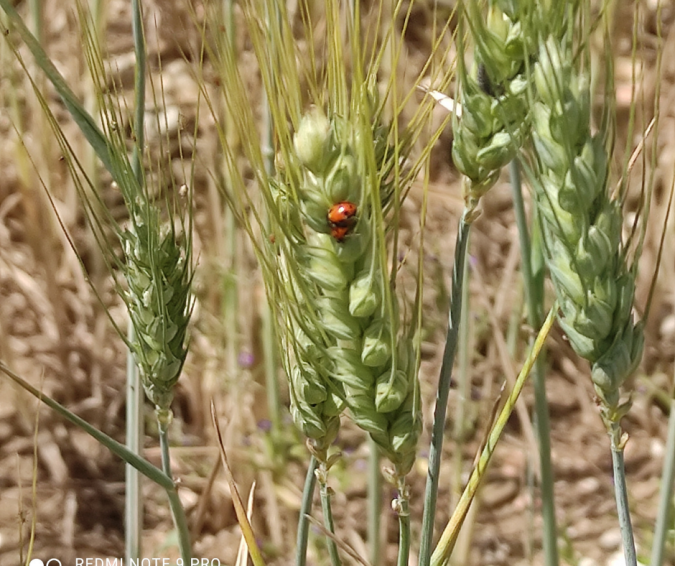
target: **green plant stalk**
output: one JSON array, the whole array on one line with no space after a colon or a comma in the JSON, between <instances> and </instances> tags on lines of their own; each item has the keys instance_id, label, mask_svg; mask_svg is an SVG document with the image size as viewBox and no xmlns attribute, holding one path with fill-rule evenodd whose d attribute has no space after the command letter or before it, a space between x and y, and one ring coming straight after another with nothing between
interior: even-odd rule
<instances>
[{"instance_id":1,"label":"green plant stalk","mask_svg":"<svg viewBox=\"0 0 675 566\"><path fill-rule=\"evenodd\" d=\"M458 397L454 422L454 433L455 449L453 454L454 466L454 472L450 506L450 512L456 504L462 489L463 450L467 412L467 405L470 398L470 384L469 371L471 360L469 349L470 338L469 307L469 280L470 272L467 268L468 255L465 255L464 280L462 286L462 301L463 307L460 320L460 326L458 358L458 373L457 377L458 387Z\"/></svg>"},{"instance_id":2,"label":"green plant stalk","mask_svg":"<svg viewBox=\"0 0 675 566\"><path fill-rule=\"evenodd\" d=\"M438 387L431 440L425 496L419 560L420 566L428 566L430 561L436 504L439 482L439 475L448 398L451 381L452 370L458 338L459 322L461 317L463 277L470 228L469 211L465 208L460 220L455 248L449 321Z\"/></svg>"},{"instance_id":3,"label":"green plant stalk","mask_svg":"<svg viewBox=\"0 0 675 566\"><path fill-rule=\"evenodd\" d=\"M665 545L670 525L669 519L672 515L672 507L673 485L675 478L675 399L671 399L670 408L668 431L662 475L658 510L657 515L651 557L651 566L662 566L664 559L664 555Z\"/></svg>"},{"instance_id":4,"label":"green plant stalk","mask_svg":"<svg viewBox=\"0 0 675 566\"><path fill-rule=\"evenodd\" d=\"M325 476L327 472L322 470L319 480L320 486L320 492L324 522L324 526L327 532L334 536L334 523L331 504L331 491L325 479ZM339 566L341 563L338 553L336 544L333 538L329 536L325 536L331 563L332 566Z\"/></svg>"},{"instance_id":5,"label":"green plant stalk","mask_svg":"<svg viewBox=\"0 0 675 566\"><path fill-rule=\"evenodd\" d=\"M136 61L134 81L134 120L135 140L131 164L133 172L140 186L143 186L144 176L143 166L145 87L145 66L146 62L145 43L143 35L141 7L138 0L132 0L132 32ZM128 463L125 468L125 554L128 562L140 558L143 507L141 497L140 478L138 472ZM127 349L127 368L126 401L127 406L126 441L127 448L140 456L144 431L143 408L143 393L139 373L131 349ZM136 340L133 325L130 321L128 333L129 344ZM167 476L172 476L164 470Z\"/></svg>"},{"instance_id":6,"label":"green plant stalk","mask_svg":"<svg viewBox=\"0 0 675 566\"><path fill-rule=\"evenodd\" d=\"M368 476L368 540L370 547L370 560L371 564L380 564L380 557L381 553L380 542L380 533L382 498L382 477L380 473L380 456L379 447L369 435L368 442L369 449Z\"/></svg>"},{"instance_id":7,"label":"green plant stalk","mask_svg":"<svg viewBox=\"0 0 675 566\"><path fill-rule=\"evenodd\" d=\"M496 447L502 432L505 427L537 358L554 323L558 307L556 303L549 313L534 343L512 390L497 418L490 432L480 455L458 504L440 539L431 559L432 566L441 566L447 564L464 521Z\"/></svg>"},{"instance_id":8,"label":"green plant stalk","mask_svg":"<svg viewBox=\"0 0 675 566\"><path fill-rule=\"evenodd\" d=\"M131 563L131 559L140 559L141 547L142 514L141 491L141 480L138 470L128 462L125 467L125 555L127 562ZM127 354L126 411L126 436L125 443L128 450L141 457L143 422L142 414L143 402L143 393L138 374L138 369L132 354L128 349ZM128 338L131 343L134 339L133 325L129 323Z\"/></svg>"},{"instance_id":9,"label":"green plant stalk","mask_svg":"<svg viewBox=\"0 0 675 566\"><path fill-rule=\"evenodd\" d=\"M175 487L171 490L167 491L174 524L177 530L179 537L179 549L183 564L191 564L191 550L188 525L184 509Z\"/></svg>"},{"instance_id":10,"label":"green plant stalk","mask_svg":"<svg viewBox=\"0 0 675 566\"><path fill-rule=\"evenodd\" d=\"M189 530L183 506L178 495L174 483L174 488L169 495L170 506L174 523L178 533L179 550L184 564L191 564L191 547ZM167 476L171 477L171 466L168 434L169 426L171 419L170 415L166 418L162 418L157 411L157 418L162 465L163 471Z\"/></svg>"},{"instance_id":11,"label":"green plant stalk","mask_svg":"<svg viewBox=\"0 0 675 566\"><path fill-rule=\"evenodd\" d=\"M634 537L631 521L628 499L628 494L624 462L624 449L627 437L622 435L620 424L617 422L610 422L608 431L610 436L615 494L620 529L622 537L622 542L624 553L624 558L626 566L637 566L637 561Z\"/></svg>"},{"instance_id":12,"label":"green plant stalk","mask_svg":"<svg viewBox=\"0 0 675 566\"><path fill-rule=\"evenodd\" d=\"M535 428L539 449L543 528L543 547L546 566L557 566L559 562L557 543L557 529L555 513L554 483L551 460L550 431L550 421L545 382L545 360L543 355L537 358L533 372L533 381L535 397ZM528 325L532 328L539 328L543 314L543 272L533 273L533 250L530 241L523 199L520 170L518 160L513 160L510 165L512 193L521 249L521 267L527 304ZM533 221L533 230L538 229Z\"/></svg>"},{"instance_id":13,"label":"green plant stalk","mask_svg":"<svg viewBox=\"0 0 675 566\"><path fill-rule=\"evenodd\" d=\"M466 433L466 421L471 397L470 392L471 385L470 372L471 359L470 344L470 302L469 285L470 271L468 267L469 255L465 255L465 261L462 303L463 307L460 320L460 328L458 348L457 394L457 403L454 418L454 427L453 432L455 444L453 452L453 476L451 482L451 495L448 511L450 514L458 502L462 492L463 484L463 450ZM467 563L470 543L460 546L466 552L462 555L453 557L453 563L457 565ZM468 528L465 533L467 539L471 539L471 533Z\"/></svg>"},{"instance_id":14,"label":"green plant stalk","mask_svg":"<svg viewBox=\"0 0 675 566\"><path fill-rule=\"evenodd\" d=\"M158 426L162 469L164 473L171 477L170 445L168 435L168 431L169 425L166 419L161 418L158 411L156 411L157 422Z\"/></svg>"},{"instance_id":15,"label":"green plant stalk","mask_svg":"<svg viewBox=\"0 0 675 566\"><path fill-rule=\"evenodd\" d=\"M311 456L309 465L305 480L297 530L296 557L295 566L305 566L308 540L309 526L309 522L308 518L311 513L312 503L316 482L316 476L315 472L318 465L318 461L315 456Z\"/></svg>"},{"instance_id":16,"label":"green plant stalk","mask_svg":"<svg viewBox=\"0 0 675 566\"><path fill-rule=\"evenodd\" d=\"M397 562L397 566L408 566L409 562L410 544L410 523L409 502L407 498L403 496L404 491L399 490L398 508L399 530L399 544Z\"/></svg>"},{"instance_id":17,"label":"green plant stalk","mask_svg":"<svg viewBox=\"0 0 675 566\"><path fill-rule=\"evenodd\" d=\"M29 5L30 19L35 37L39 44L44 44L44 0L30 0ZM51 178L52 174L52 169L45 165L51 162L53 145L47 136L40 136L39 167L43 170L43 174L46 179L47 186L52 186ZM39 101L32 99L30 104L35 105L30 111L34 113L35 127L37 131L45 131L48 129L43 112L40 111L40 106ZM43 74L38 74L35 78L35 85L44 95L45 91L45 83Z\"/></svg>"}]
</instances>

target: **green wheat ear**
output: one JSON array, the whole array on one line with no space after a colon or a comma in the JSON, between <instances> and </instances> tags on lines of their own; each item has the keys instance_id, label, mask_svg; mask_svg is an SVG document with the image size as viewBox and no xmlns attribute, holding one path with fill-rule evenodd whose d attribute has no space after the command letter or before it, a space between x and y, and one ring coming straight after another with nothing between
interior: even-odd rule
<instances>
[{"instance_id":1,"label":"green wheat ear","mask_svg":"<svg viewBox=\"0 0 675 566\"><path fill-rule=\"evenodd\" d=\"M521 13L506 2L495 3L490 7L486 23L475 2L469 2L464 6L471 29L471 36L475 44L475 69L470 73L461 56L458 65L459 87L458 99L461 110L455 112L453 122L454 137L452 155L456 167L465 176L464 197L470 210L474 209L479 199L496 183L502 167L510 162L517 154L529 129L528 117L526 64L531 50L525 20L521 18ZM464 51L460 32L460 53Z\"/></svg>"},{"instance_id":2,"label":"green wheat ear","mask_svg":"<svg viewBox=\"0 0 675 566\"><path fill-rule=\"evenodd\" d=\"M174 388L183 366L187 352L186 336L192 307L190 291L192 277L189 251L186 247L184 239L179 240L174 227L159 228L159 211L147 203L141 216L132 216L132 227L121 234L126 261L124 268L129 290L123 295L128 307L136 338L132 343L133 352L140 370L141 380L149 400L159 409L168 410L172 401Z\"/></svg>"},{"instance_id":3,"label":"green wheat ear","mask_svg":"<svg viewBox=\"0 0 675 566\"><path fill-rule=\"evenodd\" d=\"M641 358L644 342L642 323L635 323L632 313L636 264L628 265L628 251L621 238L622 204L610 196L608 185L607 133L603 130L593 136L591 129L590 87L587 75L574 69L571 45L551 36L541 46L533 75L538 100L533 108L533 137L538 169L533 183L545 239L548 265L561 308L559 321L575 351L591 363L593 385L604 407L611 413L619 411L620 387L637 366Z\"/></svg>"},{"instance_id":4,"label":"green wheat ear","mask_svg":"<svg viewBox=\"0 0 675 566\"><path fill-rule=\"evenodd\" d=\"M313 450L321 459L337 434L340 415L346 408L355 423L370 434L396 466L400 475L405 475L412 465L421 423L416 381L416 356L409 341L402 337L398 301L389 281L384 222L394 194L389 176L392 155L387 146L388 128L377 122L366 126L338 114L327 115L317 107L312 107L301 117L284 167L270 183L279 217L289 222L278 226L277 246L274 252L285 281L278 305L283 323L279 327L285 354L284 364L291 388L291 411L297 425L312 441ZM327 216L332 206L349 202L356 211L343 237L337 237ZM363 96L363 104L372 104L372 96Z\"/></svg>"}]
</instances>

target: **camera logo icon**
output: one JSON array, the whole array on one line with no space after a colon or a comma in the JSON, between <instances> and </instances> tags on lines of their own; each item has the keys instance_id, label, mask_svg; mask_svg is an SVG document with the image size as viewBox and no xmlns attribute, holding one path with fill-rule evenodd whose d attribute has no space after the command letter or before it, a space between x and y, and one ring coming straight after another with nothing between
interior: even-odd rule
<instances>
[{"instance_id":1,"label":"camera logo icon","mask_svg":"<svg viewBox=\"0 0 675 566\"><path fill-rule=\"evenodd\" d=\"M63 566L60 560L55 558L49 558L46 562L40 559L35 558L30 561L29 566Z\"/></svg>"}]
</instances>

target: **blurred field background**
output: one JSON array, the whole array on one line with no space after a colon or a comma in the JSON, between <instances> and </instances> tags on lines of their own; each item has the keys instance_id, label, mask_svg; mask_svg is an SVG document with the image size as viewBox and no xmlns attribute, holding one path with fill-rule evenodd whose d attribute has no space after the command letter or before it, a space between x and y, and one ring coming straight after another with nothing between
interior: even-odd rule
<instances>
[{"instance_id":1,"label":"blurred field background","mask_svg":"<svg viewBox=\"0 0 675 566\"><path fill-rule=\"evenodd\" d=\"M248 236L234 221L215 185L214 174L222 165L213 119L199 94L202 87L217 96L227 90L205 60L202 86L195 74L205 8L200 4L158 0L144 4L150 70L155 85L161 85L165 108L148 108L146 132L150 157L181 186L194 162L196 297L190 351L176 394L172 455L198 556L234 563L240 536L227 483L213 471L219 459L208 409L213 398L223 421L226 449L242 494L256 481L253 525L270 564L290 564L307 457L302 439L284 410L282 435L270 437L264 376L266 359L262 336L265 294ZM123 442L126 347L112 327L63 231L64 224L89 276L119 327L126 328L126 315L89 233L73 183L23 71L3 41L0 45L0 358L26 379L100 429ZM67 559L123 556L124 462L4 379L0 381L0 565L18 564L36 515L34 556ZM501 182L486 197L471 240L469 387L461 422L455 422L461 394L452 389L437 524L446 524L503 386L521 366L526 336L517 234L506 171ZM578 360L558 329L549 341L547 388L552 421L552 445L561 557L565 564L614 564L620 544L605 430L597 413L587 366ZM457 564L541 564L536 447L531 425L532 393L528 386L501 442L469 522L471 531L456 550ZM631 439L625 451L638 554L645 557L651 541L673 383L675 240L670 227L646 337L645 356L635 382L634 406L623 424ZM418 253L425 253L425 337L421 375L425 428L419 460L411 473L413 533L419 530L431 415L447 324L448 292L456 227L463 203L450 156L452 136L449 126L433 151L425 250L403 248L400 257L414 265ZM635 147L641 139L625 140L631 98L637 100L638 134L652 118L654 108L657 3L642 1L637 18L634 2L617 2L613 37L618 117L617 148ZM640 266L636 300L638 309L646 303L675 165L675 32L675 2L662 3L663 47L660 130L646 142L646 154L656 148L655 191L650 228ZM338 535L365 557L367 445L364 434L346 421L337 441L344 456L331 475ZM83 101L92 99L74 7L68 2L42 2L42 42L47 52ZM128 1L109 0L102 5L103 35L110 80L131 101L134 62ZM172 557L172 526L163 491L145 481L144 555ZM415 2L403 40L402 81L417 75L430 50L431 2ZM106 205L123 220L125 209L107 174L94 168L92 157L47 82L41 87L81 161L98 177ZM254 109L261 114L264 100L251 46L239 24L235 41ZM424 190L421 178L403 207L401 241L413 243ZM396 519L389 505L393 495L385 492L382 509L386 564L395 562ZM160 462L153 420L148 417L145 455L153 462ZM634 194L651 171L639 159L631 177ZM323 540L314 536L310 564L322 564ZM630 60L634 28L639 42L635 67ZM283 372L278 371L283 403L287 405ZM172 191L169 178L157 179L157 186ZM30 22L28 2L16 6ZM437 2L449 17L452 2ZM438 108L437 123L446 117Z\"/></svg>"}]
</instances>

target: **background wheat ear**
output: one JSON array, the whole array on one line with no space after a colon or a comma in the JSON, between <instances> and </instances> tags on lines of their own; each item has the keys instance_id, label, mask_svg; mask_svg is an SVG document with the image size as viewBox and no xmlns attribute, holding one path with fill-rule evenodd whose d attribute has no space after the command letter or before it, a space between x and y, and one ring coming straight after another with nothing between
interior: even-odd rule
<instances>
[{"instance_id":1,"label":"background wheat ear","mask_svg":"<svg viewBox=\"0 0 675 566\"><path fill-rule=\"evenodd\" d=\"M115 85L109 87L96 25L87 9L79 2L76 7L82 34L83 49L98 104L98 120L87 111L16 11L4 2L2 7L40 67L52 84L87 143L112 179L112 186L119 191L128 215L128 223L115 218L106 207L98 190L99 186L81 164L52 111L38 83L32 78L16 47L10 42L15 56L29 77L35 95L58 143L95 242L113 281L113 286L127 307L130 320L128 336L124 336L117 324L112 324L140 367L141 381L147 396L154 406L160 433L162 469L156 468L141 457L140 442L131 441L142 435L142 408L134 363L129 363L128 385L133 394L126 399L130 416L127 431L128 446L123 446L52 401L52 407L125 460L128 466L126 559L131 560L139 557L140 499L136 477L141 472L166 489L179 542L181 560L190 561L192 553L185 513L173 481L169 452L168 429L172 419L171 404L175 387L187 354L187 328L193 304L190 291L194 266L192 260L192 211L190 198L187 206L177 189L174 176L169 174L175 191L166 192L164 202L157 198L146 168L144 136L145 86L145 38L141 22L141 9L138 2L133 2L132 9L137 68L135 87L134 116L128 119L135 147L129 156L127 133L123 127L126 115ZM114 318L95 288L94 292L109 318ZM67 237L83 269L85 265L72 240ZM118 258L117 244L121 244L123 259ZM49 195L50 203L58 214L53 196ZM118 242L111 241L110 235L118 237Z\"/></svg>"},{"instance_id":2,"label":"background wheat ear","mask_svg":"<svg viewBox=\"0 0 675 566\"><path fill-rule=\"evenodd\" d=\"M627 438L621 431L620 421L630 408L631 400L621 400L622 387L641 361L644 346L643 321L636 322L633 313L638 252L634 252L635 234L645 234L646 216L639 217L632 233L625 241L622 236L624 198L611 193L609 171L613 132L610 121L605 120L594 135L591 116L591 83L588 67L589 56L583 38L576 43L570 20L567 34L543 36L532 75L536 97L533 106L533 139L535 167L530 180L534 190L544 241L544 252L560 307L559 322L575 352L591 364L591 378L599 401L601 415L610 437L614 469L616 495L626 563L635 564L636 558L623 463L623 451ZM606 105L613 109L612 69L607 71ZM645 197L644 210L649 210L649 191Z\"/></svg>"}]
</instances>

